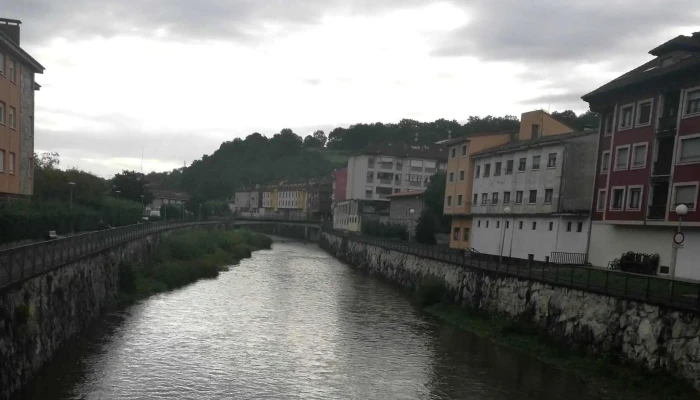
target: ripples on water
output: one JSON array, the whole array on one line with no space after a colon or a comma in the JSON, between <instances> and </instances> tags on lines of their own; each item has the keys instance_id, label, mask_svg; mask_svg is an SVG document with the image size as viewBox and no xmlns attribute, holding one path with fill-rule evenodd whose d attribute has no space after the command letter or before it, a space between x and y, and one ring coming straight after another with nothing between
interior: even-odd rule
<instances>
[{"instance_id":1,"label":"ripples on water","mask_svg":"<svg viewBox=\"0 0 700 400\"><path fill-rule=\"evenodd\" d=\"M332 258L316 246L296 243L276 243L272 250L258 252L213 280L202 281L173 292L158 295L119 312L106 315L79 338L71 342L19 398L34 399L462 399L481 400L504 399L587 399L585 387L573 378L522 355L515 354L434 320L413 306L401 292L387 284L354 270Z\"/></svg>"}]
</instances>

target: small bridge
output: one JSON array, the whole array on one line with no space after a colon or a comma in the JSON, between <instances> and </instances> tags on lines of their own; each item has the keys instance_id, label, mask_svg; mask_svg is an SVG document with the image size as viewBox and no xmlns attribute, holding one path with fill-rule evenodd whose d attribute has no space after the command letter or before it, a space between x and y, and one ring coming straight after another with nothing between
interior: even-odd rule
<instances>
[{"instance_id":1,"label":"small bridge","mask_svg":"<svg viewBox=\"0 0 700 400\"><path fill-rule=\"evenodd\" d=\"M322 227L323 221L314 219L298 218L256 217L248 217L234 216L229 223L234 226L239 226L273 235L281 236L310 241L318 241Z\"/></svg>"}]
</instances>

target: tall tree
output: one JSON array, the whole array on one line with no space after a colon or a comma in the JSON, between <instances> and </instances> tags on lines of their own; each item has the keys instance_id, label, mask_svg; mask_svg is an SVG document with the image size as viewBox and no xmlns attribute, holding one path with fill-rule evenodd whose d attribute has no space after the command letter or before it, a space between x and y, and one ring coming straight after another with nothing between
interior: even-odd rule
<instances>
[{"instance_id":1,"label":"tall tree","mask_svg":"<svg viewBox=\"0 0 700 400\"><path fill-rule=\"evenodd\" d=\"M327 138L325 132L322 130L318 130L313 133L313 137L321 143L321 147L325 147L327 140Z\"/></svg>"},{"instance_id":2,"label":"tall tree","mask_svg":"<svg viewBox=\"0 0 700 400\"><path fill-rule=\"evenodd\" d=\"M149 204L153 197L147 187L148 182L143 174L135 172L135 171L123 170L122 173L117 174L113 177L112 182L111 194L115 197L141 203L142 200L141 195L145 196L144 197L143 201Z\"/></svg>"}]
</instances>

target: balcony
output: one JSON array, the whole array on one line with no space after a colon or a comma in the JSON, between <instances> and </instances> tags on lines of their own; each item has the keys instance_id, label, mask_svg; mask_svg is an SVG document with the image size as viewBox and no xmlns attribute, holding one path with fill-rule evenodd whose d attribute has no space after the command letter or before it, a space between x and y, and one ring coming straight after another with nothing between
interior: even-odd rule
<instances>
[{"instance_id":1,"label":"balcony","mask_svg":"<svg viewBox=\"0 0 700 400\"><path fill-rule=\"evenodd\" d=\"M418 181L410 181L409 184L409 186L416 187L420 187L422 186L422 182Z\"/></svg>"},{"instance_id":2,"label":"balcony","mask_svg":"<svg viewBox=\"0 0 700 400\"><path fill-rule=\"evenodd\" d=\"M676 132L677 124L677 116L666 116L659 118L659 123L656 131L658 137L675 136Z\"/></svg>"},{"instance_id":3,"label":"balcony","mask_svg":"<svg viewBox=\"0 0 700 400\"><path fill-rule=\"evenodd\" d=\"M411 166L410 169L410 171L415 172L423 172L423 167Z\"/></svg>"},{"instance_id":4,"label":"balcony","mask_svg":"<svg viewBox=\"0 0 700 400\"><path fill-rule=\"evenodd\" d=\"M379 179L379 183L382 184L391 185L393 182L394 181L390 178L381 178L383 179Z\"/></svg>"},{"instance_id":5,"label":"balcony","mask_svg":"<svg viewBox=\"0 0 700 400\"><path fill-rule=\"evenodd\" d=\"M649 207L648 205L647 216L647 220L665 220L666 216L667 205L650 205Z\"/></svg>"},{"instance_id":6,"label":"balcony","mask_svg":"<svg viewBox=\"0 0 700 400\"><path fill-rule=\"evenodd\" d=\"M384 162L380 163L380 169L389 170L393 170L394 166L394 164L392 163L382 163Z\"/></svg>"},{"instance_id":7,"label":"balcony","mask_svg":"<svg viewBox=\"0 0 700 400\"><path fill-rule=\"evenodd\" d=\"M666 176L666 177L670 176L672 164L672 158L665 158L657 161L653 163L652 176L657 177L662 176Z\"/></svg>"}]
</instances>

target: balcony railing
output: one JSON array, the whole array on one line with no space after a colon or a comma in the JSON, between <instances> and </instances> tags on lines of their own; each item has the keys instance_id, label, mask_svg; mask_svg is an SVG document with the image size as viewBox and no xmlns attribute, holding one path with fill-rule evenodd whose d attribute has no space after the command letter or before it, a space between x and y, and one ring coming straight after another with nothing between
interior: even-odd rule
<instances>
[{"instance_id":1,"label":"balcony railing","mask_svg":"<svg viewBox=\"0 0 700 400\"><path fill-rule=\"evenodd\" d=\"M650 220L665 220L666 216L667 205L650 205L649 207L648 205L647 215L647 219Z\"/></svg>"},{"instance_id":2,"label":"balcony railing","mask_svg":"<svg viewBox=\"0 0 700 400\"><path fill-rule=\"evenodd\" d=\"M672 162L670 158L666 159L661 159L653 163L653 169L652 176L666 176L670 175L671 171Z\"/></svg>"},{"instance_id":3,"label":"balcony railing","mask_svg":"<svg viewBox=\"0 0 700 400\"><path fill-rule=\"evenodd\" d=\"M677 116L667 116L665 117L659 117L659 123L657 129L657 133L662 134L675 135L676 130L677 126Z\"/></svg>"},{"instance_id":4,"label":"balcony railing","mask_svg":"<svg viewBox=\"0 0 700 400\"><path fill-rule=\"evenodd\" d=\"M393 179L389 178L384 178L386 179L379 179L379 183L382 184L387 184L391 185L393 183Z\"/></svg>"},{"instance_id":5,"label":"balcony railing","mask_svg":"<svg viewBox=\"0 0 700 400\"><path fill-rule=\"evenodd\" d=\"M380 169L391 170L393 170L394 166L394 164L392 163L380 163Z\"/></svg>"}]
</instances>

